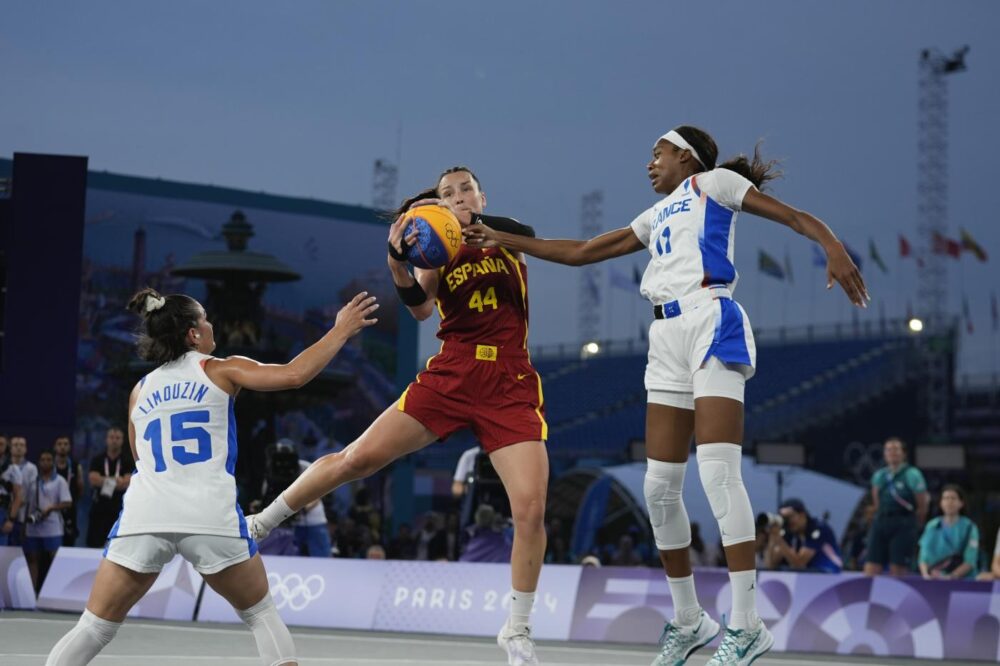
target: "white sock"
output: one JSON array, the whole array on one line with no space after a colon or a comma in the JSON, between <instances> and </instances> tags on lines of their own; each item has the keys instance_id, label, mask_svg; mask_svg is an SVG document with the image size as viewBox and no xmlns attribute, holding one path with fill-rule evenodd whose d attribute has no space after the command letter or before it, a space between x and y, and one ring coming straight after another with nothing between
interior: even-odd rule
<instances>
[{"instance_id":1,"label":"white sock","mask_svg":"<svg viewBox=\"0 0 1000 666\"><path fill-rule=\"evenodd\" d=\"M113 639L121 624L102 619L93 614L89 610L85 610L77 623L52 649L46 662L46 666L84 666L92 661L103 648Z\"/></svg>"},{"instance_id":2,"label":"white sock","mask_svg":"<svg viewBox=\"0 0 1000 666\"><path fill-rule=\"evenodd\" d=\"M682 578L672 578L667 575L667 581L671 591L671 595L674 608L674 617L673 624L684 627L690 627L696 624L701 614L702 609L697 599L693 574Z\"/></svg>"},{"instance_id":3,"label":"white sock","mask_svg":"<svg viewBox=\"0 0 1000 666\"><path fill-rule=\"evenodd\" d=\"M733 572L729 573L731 584L733 603L730 624L733 628L743 630L756 628L759 621L755 603L756 589L756 570L746 570L748 571Z\"/></svg>"},{"instance_id":4,"label":"white sock","mask_svg":"<svg viewBox=\"0 0 1000 666\"><path fill-rule=\"evenodd\" d=\"M513 629L530 627L530 616L535 597L535 592L521 592L512 588L510 593L511 597L510 614L508 625Z\"/></svg>"},{"instance_id":5,"label":"white sock","mask_svg":"<svg viewBox=\"0 0 1000 666\"><path fill-rule=\"evenodd\" d=\"M268 531L272 530L297 512L292 510L285 501L282 493L271 504L259 513L257 519Z\"/></svg>"}]
</instances>

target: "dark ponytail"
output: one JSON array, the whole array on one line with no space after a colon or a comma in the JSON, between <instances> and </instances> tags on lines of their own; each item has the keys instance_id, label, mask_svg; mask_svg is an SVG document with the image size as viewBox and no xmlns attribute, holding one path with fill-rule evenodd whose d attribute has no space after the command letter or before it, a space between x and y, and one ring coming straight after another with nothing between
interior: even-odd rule
<instances>
[{"instance_id":1,"label":"dark ponytail","mask_svg":"<svg viewBox=\"0 0 1000 666\"><path fill-rule=\"evenodd\" d=\"M758 190L764 190L767 183L782 176L782 172L777 169L779 160L763 160L760 154L760 141L755 146L752 160L742 153L719 165L718 168L728 169L741 175L753 183Z\"/></svg>"},{"instance_id":2,"label":"dark ponytail","mask_svg":"<svg viewBox=\"0 0 1000 666\"><path fill-rule=\"evenodd\" d=\"M155 290L147 287L136 293L128 303L127 309L144 319L136 342L139 358L159 365L175 360L192 350L186 340L189 329L196 327L201 311L198 302L189 296L181 294L162 296ZM165 301L161 306L155 307L161 298Z\"/></svg>"},{"instance_id":3,"label":"dark ponytail","mask_svg":"<svg viewBox=\"0 0 1000 666\"><path fill-rule=\"evenodd\" d=\"M760 142L755 146L753 158L749 159L746 155L740 154L720 164L716 164L719 152L716 143L708 133L701 129L693 126L680 126L674 130L685 139L704 161L703 165L707 171L717 168L724 168L739 174L749 180L758 190L763 190L767 183L783 175L776 168L780 163L776 160L764 161L760 154Z\"/></svg>"},{"instance_id":4,"label":"dark ponytail","mask_svg":"<svg viewBox=\"0 0 1000 666\"><path fill-rule=\"evenodd\" d=\"M413 203L423 199L434 198L440 198L437 189L437 184L434 187L428 188L404 200L396 210L390 213L392 222L394 221L411 207ZM481 184L478 178L470 168L461 165L457 165L442 172L437 179L438 184L445 175L460 172L467 172L481 189Z\"/></svg>"}]
</instances>

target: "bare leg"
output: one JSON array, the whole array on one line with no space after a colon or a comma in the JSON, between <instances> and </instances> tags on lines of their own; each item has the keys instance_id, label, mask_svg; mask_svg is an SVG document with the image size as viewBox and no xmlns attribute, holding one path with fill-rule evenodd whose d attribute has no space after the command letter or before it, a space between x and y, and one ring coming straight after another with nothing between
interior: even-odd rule
<instances>
[{"instance_id":1,"label":"bare leg","mask_svg":"<svg viewBox=\"0 0 1000 666\"><path fill-rule=\"evenodd\" d=\"M490 458L503 484L510 500L514 527L514 540L511 560L513 589L530 593L536 590L546 547L546 535L544 527L544 517L549 471L547 452L543 443L539 441L530 441L507 446L490 454Z\"/></svg>"},{"instance_id":2,"label":"bare leg","mask_svg":"<svg viewBox=\"0 0 1000 666\"><path fill-rule=\"evenodd\" d=\"M158 573L141 573L130 570L107 559L101 560L86 607L91 613L104 620L118 623L123 622L128 612L148 591L158 576Z\"/></svg>"},{"instance_id":3,"label":"bare leg","mask_svg":"<svg viewBox=\"0 0 1000 666\"><path fill-rule=\"evenodd\" d=\"M883 568L881 564L869 562L865 562L863 569L864 575L869 576L875 576L883 574Z\"/></svg>"},{"instance_id":4,"label":"bare leg","mask_svg":"<svg viewBox=\"0 0 1000 666\"><path fill-rule=\"evenodd\" d=\"M646 423L646 453L650 459L673 463L687 463L692 435L694 431L695 411L650 402L647 406ZM690 562L689 547L671 550L660 550L659 555L666 574L671 578L684 578L691 575L692 571Z\"/></svg>"},{"instance_id":5,"label":"bare leg","mask_svg":"<svg viewBox=\"0 0 1000 666\"><path fill-rule=\"evenodd\" d=\"M295 648L291 635L278 613L270 594L266 572L260 554L255 554L252 558L216 573L203 575L207 584L229 602L252 631L260 654L265 663L286 666L295 666L298 662L294 656Z\"/></svg>"},{"instance_id":6,"label":"bare leg","mask_svg":"<svg viewBox=\"0 0 1000 666\"><path fill-rule=\"evenodd\" d=\"M26 559L33 588L37 596L40 588L39 577L39 551L37 551L24 553Z\"/></svg>"},{"instance_id":7,"label":"bare leg","mask_svg":"<svg viewBox=\"0 0 1000 666\"><path fill-rule=\"evenodd\" d=\"M297 511L311 502L320 498L345 483L370 476L398 458L417 450L436 440L437 436L412 417L398 409L395 403L382 413L362 435L342 451L324 456L313 463L282 495L290 510Z\"/></svg>"},{"instance_id":8,"label":"bare leg","mask_svg":"<svg viewBox=\"0 0 1000 666\"><path fill-rule=\"evenodd\" d=\"M908 575L912 572L908 567L902 565L890 564L889 569L891 575L895 577L900 577Z\"/></svg>"}]
</instances>

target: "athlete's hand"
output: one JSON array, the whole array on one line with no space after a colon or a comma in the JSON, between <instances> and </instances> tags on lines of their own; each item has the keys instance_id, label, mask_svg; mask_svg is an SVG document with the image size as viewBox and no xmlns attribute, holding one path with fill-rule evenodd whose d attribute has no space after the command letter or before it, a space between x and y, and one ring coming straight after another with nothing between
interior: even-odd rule
<instances>
[{"instance_id":1,"label":"athlete's hand","mask_svg":"<svg viewBox=\"0 0 1000 666\"><path fill-rule=\"evenodd\" d=\"M858 269L841 243L837 243L835 247L827 253L827 289L832 289L834 281L840 284L853 304L859 307L866 308L871 299L864 281Z\"/></svg>"},{"instance_id":2,"label":"athlete's hand","mask_svg":"<svg viewBox=\"0 0 1000 666\"><path fill-rule=\"evenodd\" d=\"M483 224L479 223L480 224L470 225L463 229L463 234L465 242L470 246L483 248L499 246L495 230Z\"/></svg>"},{"instance_id":3,"label":"athlete's hand","mask_svg":"<svg viewBox=\"0 0 1000 666\"><path fill-rule=\"evenodd\" d=\"M415 226L407 233L406 228L407 224L404 220L404 216L401 215L390 227L388 242L399 254L406 255L410 247L416 240L418 234ZM389 253L388 258L390 265L396 264L401 265L406 264L405 260L398 260ZM402 247L405 243L406 248Z\"/></svg>"},{"instance_id":4,"label":"athlete's hand","mask_svg":"<svg viewBox=\"0 0 1000 666\"><path fill-rule=\"evenodd\" d=\"M341 308L336 317L335 327L345 332L348 338L354 336L364 328L377 324L378 319L370 317L379 307L374 296L369 297L367 292L360 292L351 301Z\"/></svg>"}]
</instances>

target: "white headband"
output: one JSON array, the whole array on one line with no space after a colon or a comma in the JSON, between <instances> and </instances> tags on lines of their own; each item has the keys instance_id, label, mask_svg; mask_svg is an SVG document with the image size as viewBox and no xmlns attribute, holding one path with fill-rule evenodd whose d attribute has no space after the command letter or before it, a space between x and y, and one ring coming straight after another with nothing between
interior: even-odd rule
<instances>
[{"instance_id":1,"label":"white headband","mask_svg":"<svg viewBox=\"0 0 1000 666\"><path fill-rule=\"evenodd\" d=\"M152 312L161 308L165 305L166 299L163 297L158 298L148 295L145 304L145 309L147 313Z\"/></svg>"},{"instance_id":2,"label":"white headband","mask_svg":"<svg viewBox=\"0 0 1000 666\"><path fill-rule=\"evenodd\" d=\"M688 150L702 166L707 168L697 151L675 130L672 130L660 137L660 140L664 140L669 142L682 149Z\"/></svg>"}]
</instances>

